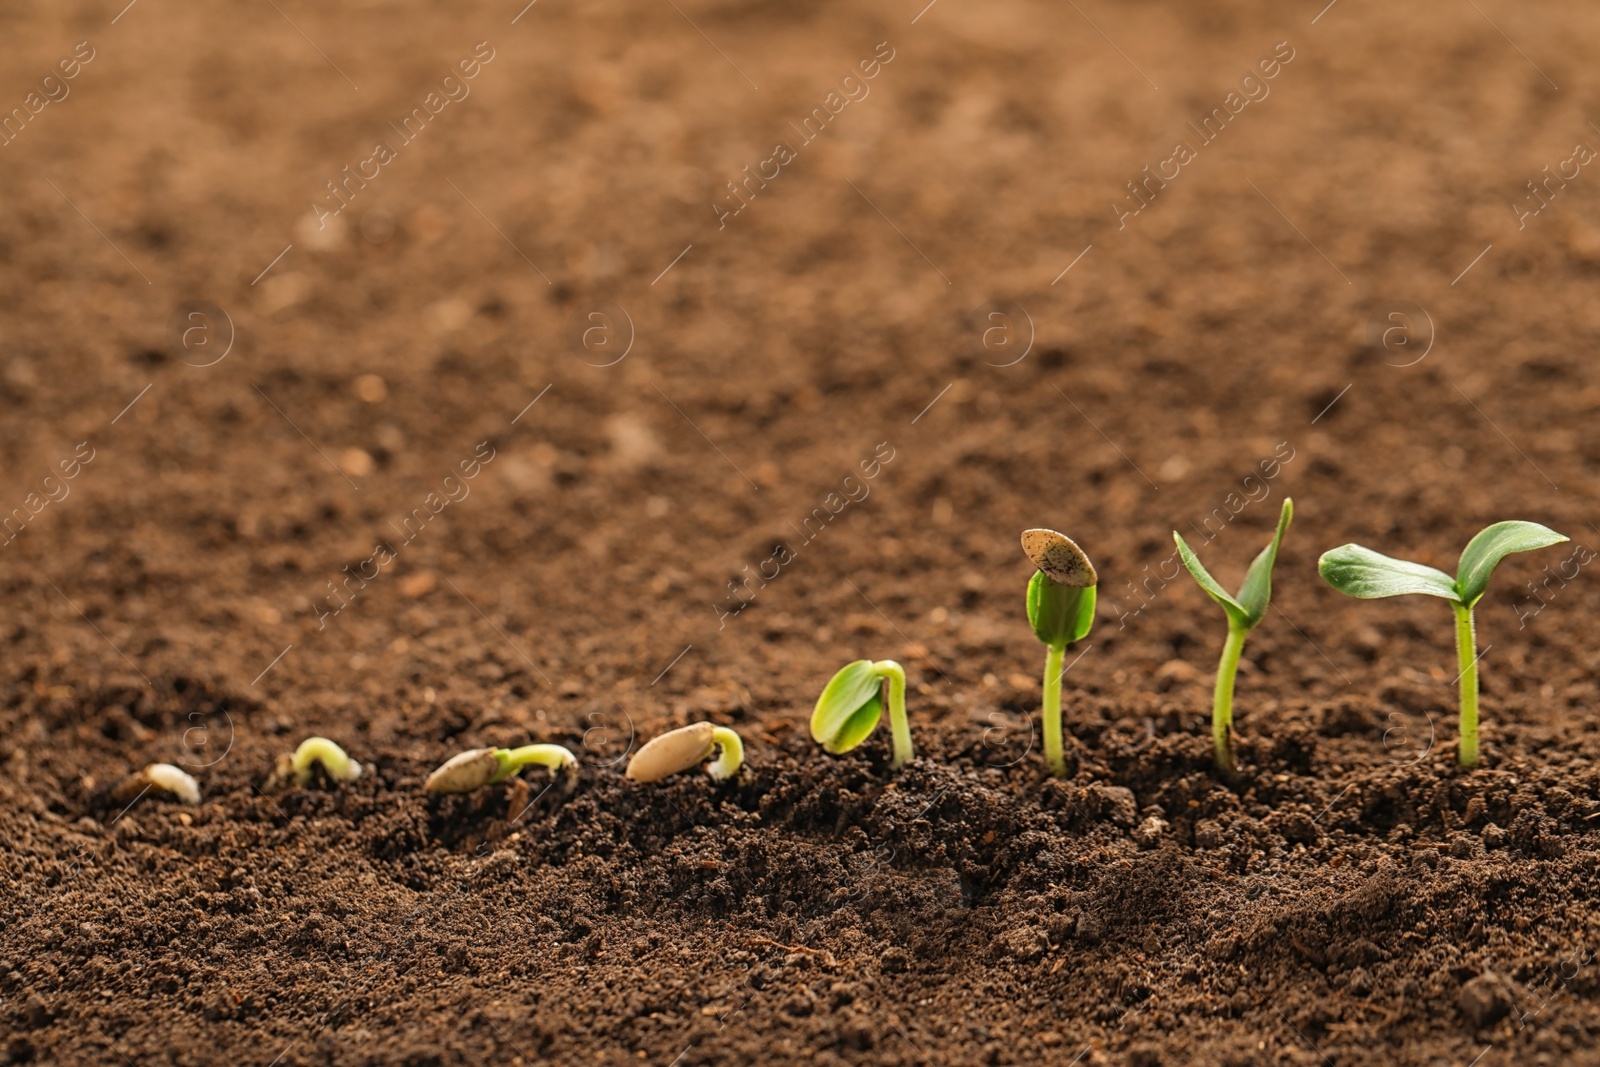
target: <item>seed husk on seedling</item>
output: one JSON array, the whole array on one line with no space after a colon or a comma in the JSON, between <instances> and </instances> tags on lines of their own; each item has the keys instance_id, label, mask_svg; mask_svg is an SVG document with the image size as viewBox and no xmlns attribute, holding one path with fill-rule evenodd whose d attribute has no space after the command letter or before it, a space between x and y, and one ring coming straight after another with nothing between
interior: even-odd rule
<instances>
[{"instance_id":1,"label":"seed husk on seedling","mask_svg":"<svg viewBox=\"0 0 1600 1067\"><path fill-rule=\"evenodd\" d=\"M902 667L893 660L873 661L863 659L847 664L830 679L816 703L810 722L811 736L831 754L838 755L855 749L873 732L881 718L885 701L884 688L886 682L893 751L890 769L897 770L915 755L905 705L906 679Z\"/></svg>"},{"instance_id":2,"label":"seed husk on seedling","mask_svg":"<svg viewBox=\"0 0 1600 1067\"><path fill-rule=\"evenodd\" d=\"M329 778L336 782L355 782L363 772L363 766L353 759L335 742L323 737L311 737L302 742L294 752L280 756L266 784L268 790L287 788L292 783L302 787L310 784L313 776L313 765L320 762Z\"/></svg>"},{"instance_id":3,"label":"seed husk on seedling","mask_svg":"<svg viewBox=\"0 0 1600 1067\"><path fill-rule=\"evenodd\" d=\"M127 777L113 791L113 797L119 802L130 803L149 790L158 790L167 793L182 803L193 806L200 803L201 796L198 782L185 771L173 765L164 763L154 763Z\"/></svg>"},{"instance_id":4,"label":"seed husk on seedling","mask_svg":"<svg viewBox=\"0 0 1600 1067\"><path fill-rule=\"evenodd\" d=\"M743 765L743 742L734 730L707 722L699 722L667 732L646 743L630 760L625 773L628 778L642 782L656 782L704 763L720 748L720 756L705 769L707 774L714 782L723 782L735 776Z\"/></svg>"},{"instance_id":5,"label":"seed husk on seedling","mask_svg":"<svg viewBox=\"0 0 1600 1067\"><path fill-rule=\"evenodd\" d=\"M1319 574L1337 590L1355 598L1373 599L1412 594L1434 596L1450 602L1456 618L1456 640L1459 666L1460 718L1459 764L1466 769L1476 766L1479 756L1478 719L1478 679L1474 607L1483 596L1493 569L1505 556L1565 542L1570 539L1542 525L1525 521L1502 521L1489 526L1473 537L1461 554L1455 579L1433 567L1388 557L1356 544L1347 544L1324 553L1318 563Z\"/></svg>"},{"instance_id":6,"label":"seed husk on seedling","mask_svg":"<svg viewBox=\"0 0 1600 1067\"><path fill-rule=\"evenodd\" d=\"M1270 543L1257 556L1248 569L1244 582L1236 595L1229 595L1204 567L1180 534L1175 531L1173 535L1184 565L1200 587L1223 608L1228 620L1228 631L1215 681L1212 727L1216 762L1219 769L1230 777L1237 772L1232 735L1232 701L1236 674L1246 637L1263 619L1270 603L1272 573L1281 543L1292 518L1292 499L1285 498L1276 531Z\"/></svg>"},{"instance_id":7,"label":"seed husk on seedling","mask_svg":"<svg viewBox=\"0 0 1600 1067\"><path fill-rule=\"evenodd\" d=\"M1043 528L1024 531L1020 539L1024 553L1037 569L1029 583L1027 594L1027 614L1034 633L1048 647L1042 687L1042 711L1045 757L1050 773L1060 778L1066 774L1060 692L1066 646L1084 638L1093 626L1098 576L1094 566L1078 545L1063 534Z\"/></svg>"},{"instance_id":8,"label":"seed husk on seedling","mask_svg":"<svg viewBox=\"0 0 1600 1067\"><path fill-rule=\"evenodd\" d=\"M469 750L452 758L432 772L425 781L425 790L434 793L465 793L506 780L525 766L535 764L543 766L562 779L566 788L570 790L577 784L578 762L572 752L563 746L555 744L532 744L513 749L499 748L484 748Z\"/></svg>"}]
</instances>

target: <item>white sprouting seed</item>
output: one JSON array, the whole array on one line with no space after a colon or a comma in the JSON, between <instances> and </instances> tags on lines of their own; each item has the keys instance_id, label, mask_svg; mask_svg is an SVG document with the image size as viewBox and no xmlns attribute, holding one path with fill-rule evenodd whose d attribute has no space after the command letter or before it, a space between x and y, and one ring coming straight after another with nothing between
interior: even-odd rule
<instances>
[{"instance_id":1,"label":"white sprouting seed","mask_svg":"<svg viewBox=\"0 0 1600 1067\"><path fill-rule=\"evenodd\" d=\"M157 763L146 766L139 774L149 786L167 792L185 804L197 806L200 802L201 796L198 783L192 776L174 765L162 763Z\"/></svg>"}]
</instances>

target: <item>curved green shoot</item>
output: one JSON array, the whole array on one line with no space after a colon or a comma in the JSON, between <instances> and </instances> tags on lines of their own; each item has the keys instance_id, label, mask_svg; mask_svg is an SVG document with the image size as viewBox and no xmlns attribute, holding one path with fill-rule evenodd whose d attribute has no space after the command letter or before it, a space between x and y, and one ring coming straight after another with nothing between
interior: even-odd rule
<instances>
[{"instance_id":1,"label":"curved green shoot","mask_svg":"<svg viewBox=\"0 0 1600 1067\"><path fill-rule=\"evenodd\" d=\"M716 753L718 758L706 768L707 776L718 783L735 777L743 765L744 746L739 735L731 729L706 722L699 722L670 731L647 742L631 759L625 773L628 778L643 782L655 782L704 763Z\"/></svg>"},{"instance_id":2,"label":"curved green shoot","mask_svg":"<svg viewBox=\"0 0 1600 1067\"><path fill-rule=\"evenodd\" d=\"M282 786L292 781L303 787L311 783L314 764L321 763L330 779L336 782L352 782L358 780L363 772L363 766L353 759L336 743L324 737L311 737L302 742L293 753L280 757L270 781L271 785Z\"/></svg>"},{"instance_id":3,"label":"curved green shoot","mask_svg":"<svg viewBox=\"0 0 1600 1067\"><path fill-rule=\"evenodd\" d=\"M720 782L729 780L737 774L743 765L744 757L744 749L742 738L731 728L719 726L712 731L712 744L720 749L719 757L707 767L706 774L714 781Z\"/></svg>"},{"instance_id":4,"label":"curved green shoot","mask_svg":"<svg viewBox=\"0 0 1600 1067\"><path fill-rule=\"evenodd\" d=\"M1352 543L1328 551L1319 559L1318 571L1331 586L1350 596L1365 599L1417 594L1433 596L1450 601L1455 617L1459 672L1460 716L1459 765L1470 769L1479 762L1478 659L1473 609L1485 593L1490 576L1500 561L1509 554L1539 549L1568 541L1567 537L1537 523L1513 520L1494 523L1472 538L1460 556L1455 579L1432 567L1389 557Z\"/></svg>"},{"instance_id":5,"label":"curved green shoot","mask_svg":"<svg viewBox=\"0 0 1600 1067\"><path fill-rule=\"evenodd\" d=\"M562 779L568 790L577 784L578 761L569 749L557 744L532 744L513 749L480 748L461 753L446 762L429 775L424 786L427 791L437 793L463 793L503 781L529 765L543 766Z\"/></svg>"},{"instance_id":6,"label":"curved green shoot","mask_svg":"<svg viewBox=\"0 0 1600 1067\"><path fill-rule=\"evenodd\" d=\"M1045 760L1052 776L1065 776L1061 695L1064 653L1068 645L1085 637L1093 626L1098 574L1086 555L1069 537L1052 530L1039 528L1022 533L1023 552L1037 568L1028 585L1026 605L1030 624L1047 651L1042 687L1042 726Z\"/></svg>"},{"instance_id":7,"label":"curved green shoot","mask_svg":"<svg viewBox=\"0 0 1600 1067\"><path fill-rule=\"evenodd\" d=\"M891 769L897 770L915 755L905 705L906 679L902 667L893 660L874 661L858 660L844 666L830 679L815 705L810 723L812 737L830 754L839 755L858 747L877 727L885 704L884 689L886 684L893 748Z\"/></svg>"},{"instance_id":8,"label":"curved green shoot","mask_svg":"<svg viewBox=\"0 0 1600 1067\"><path fill-rule=\"evenodd\" d=\"M1281 544L1293 515L1292 499L1285 498L1274 537L1252 562L1237 595L1229 595L1206 569L1179 533L1175 531L1173 535L1183 564L1202 589L1223 608L1228 622L1228 632L1215 679L1212 730L1216 764L1222 772L1231 777L1237 770L1232 731L1232 706L1237 670L1247 635L1263 620L1270 603L1272 574Z\"/></svg>"}]
</instances>

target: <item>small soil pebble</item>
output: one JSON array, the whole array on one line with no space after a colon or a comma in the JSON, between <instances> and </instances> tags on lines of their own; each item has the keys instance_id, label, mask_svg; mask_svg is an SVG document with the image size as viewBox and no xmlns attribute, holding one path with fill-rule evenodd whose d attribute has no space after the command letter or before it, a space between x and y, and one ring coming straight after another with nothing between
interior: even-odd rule
<instances>
[{"instance_id":1,"label":"small soil pebble","mask_svg":"<svg viewBox=\"0 0 1600 1067\"><path fill-rule=\"evenodd\" d=\"M1462 985L1459 996L1459 1004L1468 1021L1476 1028L1482 1028L1496 1022L1509 1013L1513 1003L1512 996L1505 980L1493 971L1486 971Z\"/></svg>"},{"instance_id":2,"label":"small soil pebble","mask_svg":"<svg viewBox=\"0 0 1600 1067\"><path fill-rule=\"evenodd\" d=\"M1135 830L1133 836L1141 848L1148 849L1153 848L1160 842L1168 827L1168 823L1163 819L1153 815L1144 819Z\"/></svg>"},{"instance_id":3,"label":"small soil pebble","mask_svg":"<svg viewBox=\"0 0 1600 1067\"><path fill-rule=\"evenodd\" d=\"M1128 1067L1162 1067L1164 1062L1160 1046L1147 1042L1139 1042L1130 1046L1126 1054L1125 1062Z\"/></svg>"},{"instance_id":4,"label":"small soil pebble","mask_svg":"<svg viewBox=\"0 0 1600 1067\"><path fill-rule=\"evenodd\" d=\"M1049 941L1044 929L1031 926L1016 926L1007 930L1001 935L1000 942L1012 958L1024 962L1035 960L1042 956L1049 947Z\"/></svg>"},{"instance_id":5,"label":"small soil pebble","mask_svg":"<svg viewBox=\"0 0 1600 1067\"><path fill-rule=\"evenodd\" d=\"M1105 785L1101 783L1096 783L1087 788L1090 797L1103 817L1122 827L1133 827L1138 817L1137 802L1132 791L1126 787Z\"/></svg>"}]
</instances>

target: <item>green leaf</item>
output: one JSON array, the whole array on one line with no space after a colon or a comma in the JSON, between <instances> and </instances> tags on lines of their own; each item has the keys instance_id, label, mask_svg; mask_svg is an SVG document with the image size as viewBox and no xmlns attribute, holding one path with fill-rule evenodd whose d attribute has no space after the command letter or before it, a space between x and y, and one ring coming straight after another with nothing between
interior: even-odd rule
<instances>
[{"instance_id":1,"label":"green leaf","mask_svg":"<svg viewBox=\"0 0 1600 1067\"><path fill-rule=\"evenodd\" d=\"M831 752L836 750L831 746L842 732L851 728L852 719L871 701L881 701L882 678L874 669L871 661L863 659L848 664L837 672L825 687L816 704L811 719L811 732L814 740L824 745ZM877 712L873 712L872 723L861 736L865 737L877 720ZM844 751L860 742L860 737L855 742L840 751Z\"/></svg>"},{"instance_id":2,"label":"green leaf","mask_svg":"<svg viewBox=\"0 0 1600 1067\"><path fill-rule=\"evenodd\" d=\"M1249 629L1248 612L1233 596L1227 593L1206 569L1179 533L1175 530L1173 535L1183 564L1200 587L1223 608L1228 617L1231 626Z\"/></svg>"},{"instance_id":3,"label":"green leaf","mask_svg":"<svg viewBox=\"0 0 1600 1067\"><path fill-rule=\"evenodd\" d=\"M874 696L842 722L837 732L822 744L824 749L831 754L838 755L852 750L863 742L875 729L881 717L883 707L881 694Z\"/></svg>"},{"instance_id":4,"label":"green leaf","mask_svg":"<svg viewBox=\"0 0 1600 1067\"><path fill-rule=\"evenodd\" d=\"M1270 603L1272 575L1279 548L1293 515L1292 499L1286 498L1283 503L1277 528L1272 540L1253 561L1238 594L1238 601L1245 611L1251 628L1259 624Z\"/></svg>"},{"instance_id":5,"label":"green leaf","mask_svg":"<svg viewBox=\"0 0 1600 1067\"><path fill-rule=\"evenodd\" d=\"M1495 523L1482 531L1471 540L1460 557L1455 587L1461 602L1470 609L1483 596L1493 569L1508 554L1533 550L1568 541L1567 537L1537 523L1513 520Z\"/></svg>"},{"instance_id":6,"label":"green leaf","mask_svg":"<svg viewBox=\"0 0 1600 1067\"><path fill-rule=\"evenodd\" d=\"M1334 588L1352 597L1372 599L1401 595L1418 594L1438 597L1454 602L1459 602L1455 584L1448 575L1434 568L1412 562L1393 559L1356 544L1347 544L1324 553L1318 563L1319 574Z\"/></svg>"},{"instance_id":7,"label":"green leaf","mask_svg":"<svg viewBox=\"0 0 1600 1067\"><path fill-rule=\"evenodd\" d=\"M1097 596L1095 586L1073 587L1060 584L1041 571L1036 571L1028 587L1027 606L1029 620L1038 638L1048 646L1062 646L1084 638L1092 627Z\"/></svg>"}]
</instances>

